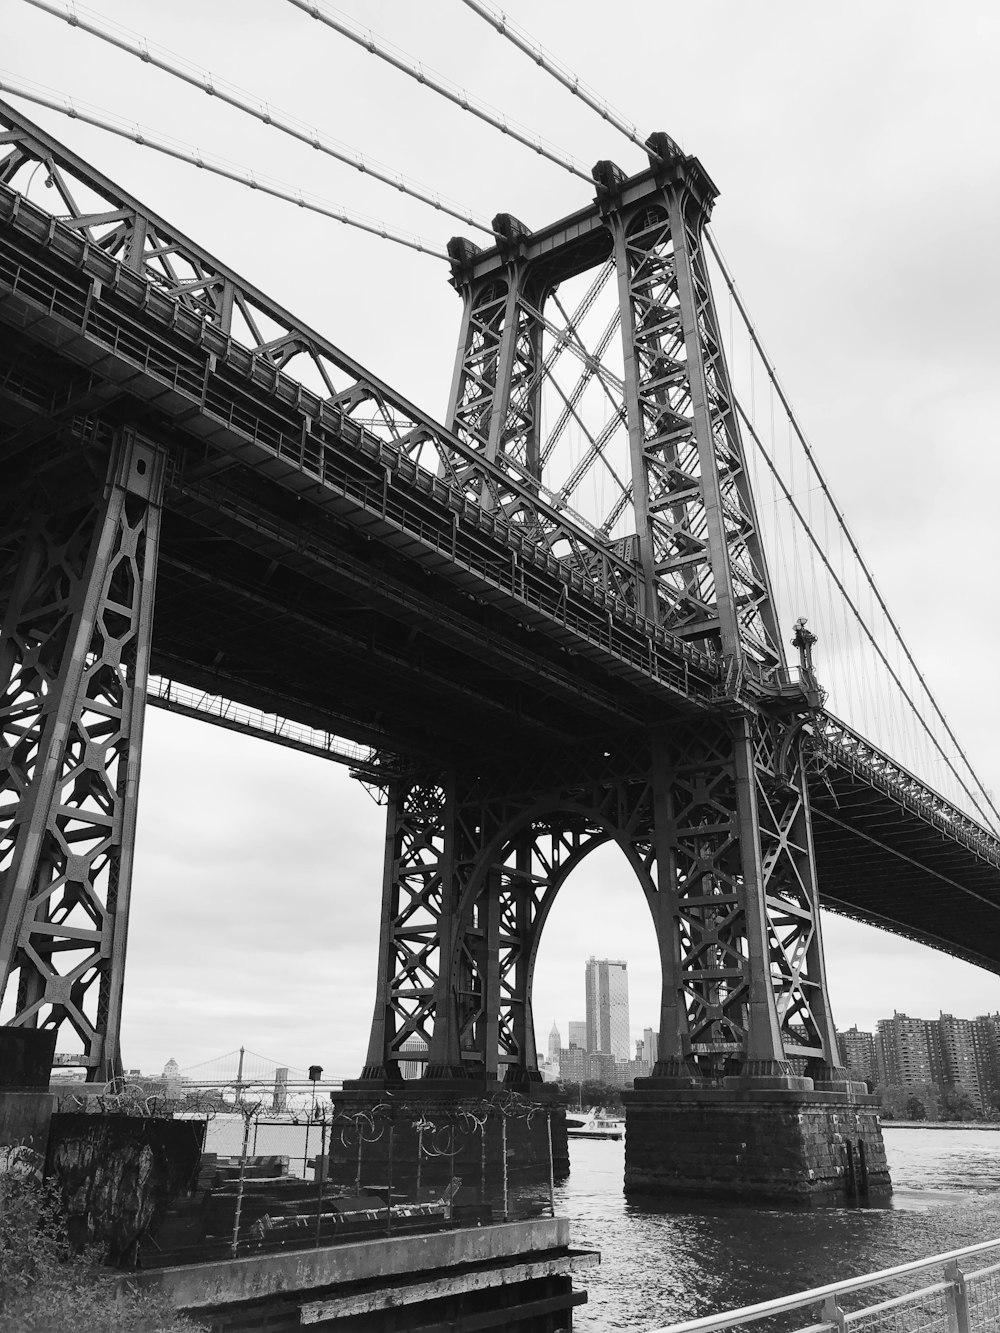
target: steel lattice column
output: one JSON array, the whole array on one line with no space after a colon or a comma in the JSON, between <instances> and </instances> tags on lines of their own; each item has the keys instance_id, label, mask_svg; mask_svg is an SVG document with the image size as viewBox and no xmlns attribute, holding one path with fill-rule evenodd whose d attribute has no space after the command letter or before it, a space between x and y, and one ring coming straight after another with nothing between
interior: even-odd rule
<instances>
[{"instance_id":1,"label":"steel lattice column","mask_svg":"<svg viewBox=\"0 0 1000 1333\"><path fill-rule=\"evenodd\" d=\"M613 236L618 282L634 511L649 614L666 622L673 631L717 647L749 668L765 672L784 664L774 620L771 595L719 331L703 254L702 231L716 192L696 160L681 156L664 135L649 141L662 154L660 191L633 203L623 195L624 178L610 162L595 167L605 217Z\"/></svg>"},{"instance_id":2,"label":"steel lattice column","mask_svg":"<svg viewBox=\"0 0 1000 1333\"><path fill-rule=\"evenodd\" d=\"M419 782L397 782L389 792L377 996L364 1080L401 1079L400 1065L416 1055L442 1072L459 1065L457 1052L450 1049L455 1024L439 1022L439 1015L455 1004L447 974L442 975L441 958L450 954L455 886L454 776L438 775Z\"/></svg>"},{"instance_id":3,"label":"steel lattice column","mask_svg":"<svg viewBox=\"0 0 1000 1333\"><path fill-rule=\"evenodd\" d=\"M541 477L540 417L542 310L545 297L518 256L518 243L528 230L509 214L499 214L493 225L502 236L508 259L503 276L464 288L463 322L448 408L448 426L492 463L498 463L522 481ZM485 508L493 508L494 497L477 488L473 497ZM458 241L451 245L470 247L471 242Z\"/></svg>"},{"instance_id":4,"label":"steel lattice column","mask_svg":"<svg viewBox=\"0 0 1000 1333\"><path fill-rule=\"evenodd\" d=\"M80 1058L90 1080L108 1079L120 1071L119 1036L143 717L151 635L164 456L129 430L117 438L105 489L98 503L38 520L27 534L0 634L0 962L9 1024L70 1028L83 1049Z\"/></svg>"}]
</instances>

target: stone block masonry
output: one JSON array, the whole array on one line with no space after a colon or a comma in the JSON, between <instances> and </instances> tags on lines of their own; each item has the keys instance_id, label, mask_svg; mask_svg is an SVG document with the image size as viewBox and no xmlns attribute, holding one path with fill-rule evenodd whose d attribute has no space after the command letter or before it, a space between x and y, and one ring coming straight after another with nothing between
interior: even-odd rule
<instances>
[{"instance_id":1,"label":"stone block masonry","mask_svg":"<svg viewBox=\"0 0 1000 1333\"><path fill-rule=\"evenodd\" d=\"M801 1088L731 1087L656 1087L657 1079L637 1081L636 1090L626 1093L625 1193L808 1203L878 1200L889 1197L891 1185L874 1097Z\"/></svg>"}]
</instances>

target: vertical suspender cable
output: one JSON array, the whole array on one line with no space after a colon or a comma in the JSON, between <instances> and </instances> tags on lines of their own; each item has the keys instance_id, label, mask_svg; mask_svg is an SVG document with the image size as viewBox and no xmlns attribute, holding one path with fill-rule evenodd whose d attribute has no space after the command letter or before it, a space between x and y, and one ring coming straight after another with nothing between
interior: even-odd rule
<instances>
[{"instance_id":1,"label":"vertical suspender cable","mask_svg":"<svg viewBox=\"0 0 1000 1333\"><path fill-rule=\"evenodd\" d=\"M911 654L899 627L889 610L833 496L799 425L774 368L766 354L733 279L710 232L705 229L710 248L768 374L793 427L814 474L843 531L852 553L866 579L872 594L898 641L933 710L994 815L1000 820L1000 811L976 773Z\"/></svg>"}]
</instances>

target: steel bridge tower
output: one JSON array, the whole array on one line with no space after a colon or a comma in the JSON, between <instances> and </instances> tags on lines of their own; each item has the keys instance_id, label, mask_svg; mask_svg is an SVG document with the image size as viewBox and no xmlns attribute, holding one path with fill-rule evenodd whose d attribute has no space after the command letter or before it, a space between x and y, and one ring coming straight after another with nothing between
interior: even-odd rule
<instances>
[{"instance_id":1,"label":"steel bridge tower","mask_svg":"<svg viewBox=\"0 0 1000 1333\"><path fill-rule=\"evenodd\" d=\"M800 621L795 633L801 669L789 672L775 611L707 266L702 232L717 192L700 163L660 133L649 139L650 170L630 179L607 160L595 166L596 203L570 218L534 234L507 213L493 220L499 242L486 252L460 238L448 246L464 313L447 423L458 436L518 479L543 487L546 446L540 423L548 304L560 282L613 263L624 370L617 407L627 431L633 534L617 543L633 570L628 595L635 610L725 663L725 685L713 709L682 711L617 747L607 741L505 757L484 729L479 762L401 776L389 792L378 990L367 1065L348 1095L359 1100L400 1090L400 1064L425 1051L424 1076L406 1092L444 1102L512 1086L542 1099L530 998L537 948L556 893L584 856L601 843L616 842L645 892L663 969L659 1057L652 1075L627 1095L626 1189L797 1196L839 1192L859 1172L887 1181L876 1113L841 1065L825 980L804 743L813 710L822 702L809 659L812 637ZM498 503L469 480L469 495L481 504ZM518 523L516 495L503 516ZM571 319L559 336L575 337Z\"/></svg>"}]
</instances>

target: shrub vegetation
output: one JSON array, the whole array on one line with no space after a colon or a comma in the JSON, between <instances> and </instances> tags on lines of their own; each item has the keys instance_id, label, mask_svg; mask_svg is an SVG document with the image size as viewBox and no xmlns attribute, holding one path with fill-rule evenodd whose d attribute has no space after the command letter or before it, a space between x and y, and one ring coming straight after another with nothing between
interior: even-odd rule
<instances>
[{"instance_id":1,"label":"shrub vegetation","mask_svg":"<svg viewBox=\"0 0 1000 1333\"><path fill-rule=\"evenodd\" d=\"M203 1327L180 1315L161 1293L137 1290L101 1264L99 1255L91 1251L74 1254L68 1242L65 1219L55 1188L26 1173L0 1172L0 1327L7 1333L203 1333Z\"/></svg>"}]
</instances>

